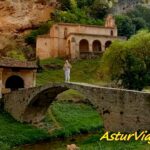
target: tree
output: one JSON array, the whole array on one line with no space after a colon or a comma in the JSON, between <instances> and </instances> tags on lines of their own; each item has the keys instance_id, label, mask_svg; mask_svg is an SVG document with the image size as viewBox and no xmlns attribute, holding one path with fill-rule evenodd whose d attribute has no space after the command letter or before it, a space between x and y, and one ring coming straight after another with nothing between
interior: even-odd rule
<instances>
[{"instance_id":1,"label":"tree","mask_svg":"<svg viewBox=\"0 0 150 150\"><path fill-rule=\"evenodd\" d=\"M132 21L135 26L135 31L139 31L138 30L146 28L147 24L146 26L146 23L144 19L139 17L135 17L137 18L133 18Z\"/></svg>"},{"instance_id":2,"label":"tree","mask_svg":"<svg viewBox=\"0 0 150 150\"><path fill-rule=\"evenodd\" d=\"M69 10L70 8L70 0L58 0L58 1L61 5L61 9L64 10Z\"/></svg>"},{"instance_id":3,"label":"tree","mask_svg":"<svg viewBox=\"0 0 150 150\"><path fill-rule=\"evenodd\" d=\"M128 16L124 15L119 15L114 18L116 18L116 22L118 29L118 34L121 36L126 36L128 38L135 33L135 26L132 21Z\"/></svg>"},{"instance_id":4,"label":"tree","mask_svg":"<svg viewBox=\"0 0 150 150\"><path fill-rule=\"evenodd\" d=\"M130 89L141 90L146 86L150 85L150 33L147 31L141 31L135 35L127 41L115 41L104 54L102 58L102 66L103 74L108 75L110 75L111 79L112 80L116 82L116 84L119 84L125 88Z\"/></svg>"},{"instance_id":5,"label":"tree","mask_svg":"<svg viewBox=\"0 0 150 150\"><path fill-rule=\"evenodd\" d=\"M94 2L92 6L91 7L90 11L90 15L95 18L98 18L103 19L106 14L107 14L109 9L109 5L106 1L102 0L94 0Z\"/></svg>"},{"instance_id":6,"label":"tree","mask_svg":"<svg viewBox=\"0 0 150 150\"><path fill-rule=\"evenodd\" d=\"M77 10L78 6L77 5L77 1L75 0L70 0L70 7L73 12Z\"/></svg>"},{"instance_id":7,"label":"tree","mask_svg":"<svg viewBox=\"0 0 150 150\"><path fill-rule=\"evenodd\" d=\"M146 23L146 27L150 28L150 8L142 6L138 5L140 6L138 6L134 9L127 13L127 17L128 15L131 19L134 18L142 18Z\"/></svg>"},{"instance_id":8,"label":"tree","mask_svg":"<svg viewBox=\"0 0 150 150\"><path fill-rule=\"evenodd\" d=\"M87 6L91 6L93 4L93 0L77 0L77 3L79 8L83 8Z\"/></svg>"},{"instance_id":9,"label":"tree","mask_svg":"<svg viewBox=\"0 0 150 150\"><path fill-rule=\"evenodd\" d=\"M145 85L147 85L147 74L145 66L145 63L141 60L133 55L132 53L128 51L128 53L126 53L124 61L124 65L122 67L122 72L118 77L119 80L121 80L122 84L124 87L125 88L129 89L142 90Z\"/></svg>"}]
</instances>

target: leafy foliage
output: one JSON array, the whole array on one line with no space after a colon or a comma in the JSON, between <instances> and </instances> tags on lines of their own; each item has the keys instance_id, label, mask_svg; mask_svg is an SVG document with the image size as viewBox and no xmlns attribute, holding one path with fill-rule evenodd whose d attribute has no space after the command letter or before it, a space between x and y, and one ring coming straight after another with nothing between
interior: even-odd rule
<instances>
[{"instance_id":1,"label":"leafy foliage","mask_svg":"<svg viewBox=\"0 0 150 150\"><path fill-rule=\"evenodd\" d=\"M142 6L138 5L140 6L138 6L134 9L125 14L121 15L117 15L116 18L116 22L118 27L118 31L119 35L123 36L127 36L128 38L130 37L138 31L142 29L150 29L150 8L149 8Z\"/></svg>"},{"instance_id":2,"label":"leafy foliage","mask_svg":"<svg viewBox=\"0 0 150 150\"><path fill-rule=\"evenodd\" d=\"M92 4L90 11L90 15L95 18L99 18L103 19L104 17L108 12L109 8L109 4L106 2L102 0L96 0L93 2L93 6Z\"/></svg>"},{"instance_id":3,"label":"leafy foliage","mask_svg":"<svg viewBox=\"0 0 150 150\"><path fill-rule=\"evenodd\" d=\"M146 27L149 28L150 28L150 8L142 6L138 5L140 6L138 6L134 9L127 13L127 17L128 16L132 19L136 18L140 18L144 20L146 24Z\"/></svg>"},{"instance_id":4,"label":"leafy foliage","mask_svg":"<svg viewBox=\"0 0 150 150\"><path fill-rule=\"evenodd\" d=\"M54 13L54 18L53 18L55 22L59 22L72 23L88 24L102 25L103 23L103 21L99 19L95 19L88 16L85 10L77 9L74 12L70 11L61 11L59 10Z\"/></svg>"},{"instance_id":5,"label":"leafy foliage","mask_svg":"<svg viewBox=\"0 0 150 150\"><path fill-rule=\"evenodd\" d=\"M135 33L135 25L134 27L132 20L127 16L123 15L119 15L117 16L116 17L116 21L118 29L118 32L120 36L125 36L129 38L129 37Z\"/></svg>"},{"instance_id":6,"label":"leafy foliage","mask_svg":"<svg viewBox=\"0 0 150 150\"><path fill-rule=\"evenodd\" d=\"M146 86L150 85L150 37L150 33L147 31L142 31L127 41L115 41L108 50L107 50L102 59L103 65L103 71L107 74L111 75L111 79L117 82L117 84L121 84L124 88L139 90L141 90Z\"/></svg>"},{"instance_id":7,"label":"leafy foliage","mask_svg":"<svg viewBox=\"0 0 150 150\"><path fill-rule=\"evenodd\" d=\"M25 38L26 44L27 42L30 46L31 45L35 46L36 42L36 39L38 35L42 35L47 33L49 31L50 27L52 24L51 20L50 22L43 23L38 29L31 31L28 35L27 34Z\"/></svg>"},{"instance_id":8,"label":"leafy foliage","mask_svg":"<svg viewBox=\"0 0 150 150\"><path fill-rule=\"evenodd\" d=\"M7 51L7 56L11 58L13 58L19 60L26 60L24 54L20 52L16 51L18 50L13 50L8 52Z\"/></svg>"}]
</instances>

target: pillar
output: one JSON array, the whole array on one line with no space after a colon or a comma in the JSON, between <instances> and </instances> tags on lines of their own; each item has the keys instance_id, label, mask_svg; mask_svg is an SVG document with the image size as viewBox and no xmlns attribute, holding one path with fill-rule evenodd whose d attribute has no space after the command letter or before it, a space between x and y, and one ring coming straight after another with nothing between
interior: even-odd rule
<instances>
[{"instance_id":1,"label":"pillar","mask_svg":"<svg viewBox=\"0 0 150 150\"><path fill-rule=\"evenodd\" d=\"M102 52L106 51L105 50L105 41L102 41L101 44L102 48Z\"/></svg>"},{"instance_id":2,"label":"pillar","mask_svg":"<svg viewBox=\"0 0 150 150\"><path fill-rule=\"evenodd\" d=\"M91 52L92 54L93 50L93 42L91 41L89 41L89 52Z\"/></svg>"},{"instance_id":3,"label":"pillar","mask_svg":"<svg viewBox=\"0 0 150 150\"><path fill-rule=\"evenodd\" d=\"M80 58L80 47L79 43L76 43L75 46L75 54L76 58Z\"/></svg>"}]
</instances>

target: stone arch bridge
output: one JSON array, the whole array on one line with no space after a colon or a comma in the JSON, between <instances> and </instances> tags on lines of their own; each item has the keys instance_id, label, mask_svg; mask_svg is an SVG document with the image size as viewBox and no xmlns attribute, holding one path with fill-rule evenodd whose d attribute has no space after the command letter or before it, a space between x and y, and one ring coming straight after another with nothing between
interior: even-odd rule
<instances>
[{"instance_id":1,"label":"stone arch bridge","mask_svg":"<svg viewBox=\"0 0 150 150\"><path fill-rule=\"evenodd\" d=\"M32 123L41 121L44 117L47 110L50 105L54 100L58 94L69 89L73 89L77 90L86 96L89 101L95 108L103 118L105 130L110 131L120 131L125 132L141 130L150 130L150 93L134 91L125 90L112 88L101 87L99 86L81 83L50 83L46 85L33 88L25 89L19 91L15 91L11 93L4 95L3 100L5 110L11 114L17 121Z\"/></svg>"}]
</instances>

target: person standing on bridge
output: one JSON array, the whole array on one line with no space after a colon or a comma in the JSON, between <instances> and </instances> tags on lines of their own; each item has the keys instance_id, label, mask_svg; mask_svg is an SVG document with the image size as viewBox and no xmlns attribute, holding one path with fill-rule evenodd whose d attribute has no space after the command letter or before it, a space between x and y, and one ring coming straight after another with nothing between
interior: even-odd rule
<instances>
[{"instance_id":1,"label":"person standing on bridge","mask_svg":"<svg viewBox=\"0 0 150 150\"><path fill-rule=\"evenodd\" d=\"M65 82L70 82L70 71L72 67L68 60L66 60L63 68L65 75Z\"/></svg>"}]
</instances>

